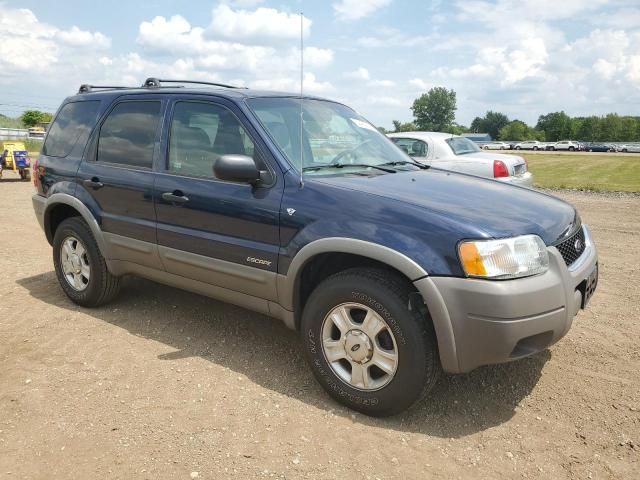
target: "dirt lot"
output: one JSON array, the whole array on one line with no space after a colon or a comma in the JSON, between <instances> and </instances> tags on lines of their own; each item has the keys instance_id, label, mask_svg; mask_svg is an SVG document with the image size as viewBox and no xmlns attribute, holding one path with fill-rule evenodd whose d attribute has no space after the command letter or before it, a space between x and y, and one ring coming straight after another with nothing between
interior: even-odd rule
<instances>
[{"instance_id":1,"label":"dirt lot","mask_svg":"<svg viewBox=\"0 0 640 480\"><path fill-rule=\"evenodd\" d=\"M442 377L429 400L407 414L379 421L352 412L333 402L314 381L299 352L297 336L274 320L222 303L138 279L128 280L121 296L111 305L97 310L80 309L65 298L52 271L51 252L30 208L31 184L5 181L0 183L2 255L0 267L0 478L282 478L637 478L640 467L640 275L637 256L640 251L640 197L570 193L560 194L580 208L584 220L591 225L600 250L601 281L589 310L579 314L568 336L548 351L517 363L481 368L467 375Z\"/></svg>"}]
</instances>

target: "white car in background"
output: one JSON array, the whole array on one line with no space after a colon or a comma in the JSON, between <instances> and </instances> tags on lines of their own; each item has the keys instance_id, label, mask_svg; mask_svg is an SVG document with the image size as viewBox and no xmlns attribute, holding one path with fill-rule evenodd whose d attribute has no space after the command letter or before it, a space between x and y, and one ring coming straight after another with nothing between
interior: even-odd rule
<instances>
[{"instance_id":1,"label":"white car in background","mask_svg":"<svg viewBox=\"0 0 640 480\"><path fill-rule=\"evenodd\" d=\"M510 145L504 142L492 142L482 145L482 149L487 150L506 150L510 149Z\"/></svg>"},{"instance_id":2,"label":"white car in background","mask_svg":"<svg viewBox=\"0 0 640 480\"><path fill-rule=\"evenodd\" d=\"M545 146L542 142L536 141L524 141L516 144L515 143L514 149L517 150L535 150L533 151L541 150L545 150Z\"/></svg>"},{"instance_id":3,"label":"white car in background","mask_svg":"<svg viewBox=\"0 0 640 480\"><path fill-rule=\"evenodd\" d=\"M618 145L617 151L627 153L640 153L640 144L625 144L621 145Z\"/></svg>"},{"instance_id":4,"label":"white car in background","mask_svg":"<svg viewBox=\"0 0 640 480\"><path fill-rule=\"evenodd\" d=\"M473 141L463 137L441 132L404 132L389 134L390 139L400 148L417 161L434 167L494 179L500 181L517 185L530 187L533 183L533 176L528 170L527 163L522 157L508 154L496 154L482 151Z\"/></svg>"},{"instance_id":5,"label":"white car in background","mask_svg":"<svg viewBox=\"0 0 640 480\"><path fill-rule=\"evenodd\" d=\"M550 150L556 150L563 151L561 150L572 151L579 151L580 149L580 145L578 142L570 141L559 141L549 147Z\"/></svg>"}]
</instances>

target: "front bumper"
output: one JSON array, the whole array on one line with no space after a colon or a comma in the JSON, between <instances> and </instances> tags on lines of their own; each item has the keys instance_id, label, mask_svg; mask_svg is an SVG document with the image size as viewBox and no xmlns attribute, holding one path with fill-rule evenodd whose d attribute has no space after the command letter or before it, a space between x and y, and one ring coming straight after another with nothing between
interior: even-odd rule
<instances>
[{"instance_id":1,"label":"front bumper","mask_svg":"<svg viewBox=\"0 0 640 480\"><path fill-rule=\"evenodd\" d=\"M522 358L542 350L555 343L567 333L582 303L582 287L597 265L597 251L587 226L583 225L587 247L582 255L568 268L556 247L548 247L550 264L548 271L542 275L512 280L495 281L466 278L442 277L426 277L415 282L429 309L437 335L441 360L444 370L451 373L462 373L483 365L499 363Z\"/></svg>"}]
</instances>

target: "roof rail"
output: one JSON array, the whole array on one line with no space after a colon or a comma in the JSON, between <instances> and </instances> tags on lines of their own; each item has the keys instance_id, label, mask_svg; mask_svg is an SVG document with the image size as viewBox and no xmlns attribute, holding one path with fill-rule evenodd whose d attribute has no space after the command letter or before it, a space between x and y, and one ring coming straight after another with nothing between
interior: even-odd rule
<instances>
[{"instance_id":1,"label":"roof rail","mask_svg":"<svg viewBox=\"0 0 640 480\"><path fill-rule=\"evenodd\" d=\"M104 86L98 85L82 84L79 89L77 93L87 93L93 91L91 90L100 89L124 89L129 88L131 87L119 86Z\"/></svg>"},{"instance_id":2,"label":"roof rail","mask_svg":"<svg viewBox=\"0 0 640 480\"><path fill-rule=\"evenodd\" d=\"M248 87L242 87L226 84L210 82L190 80L180 80L162 79L151 77L147 78L142 86L148 88L160 88L162 83L177 83L198 84L214 86L226 88L237 89L245 89Z\"/></svg>"}]
</instances>

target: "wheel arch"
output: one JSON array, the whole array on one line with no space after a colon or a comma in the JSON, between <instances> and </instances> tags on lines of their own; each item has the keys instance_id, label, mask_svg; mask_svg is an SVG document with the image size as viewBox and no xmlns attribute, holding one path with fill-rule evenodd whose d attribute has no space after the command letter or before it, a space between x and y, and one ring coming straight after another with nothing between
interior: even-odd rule
<instances>
[{"instance_id":1,"label":"wheel arch","mask_svg":"<svg viewBox=\"0 0 640 480\"><path fill-rule=\"evenodd\" d=\"M48 198L46 204L44 212L44 229L46 237L49 243L52 244L56 228L62 221L73 216L78 216L82 217L89 227L97 243L101 253L105 253L104 244L104 240L102 231L96 219L89 209L78 199L68 194L62 193L55 193Z\"/></svg>"},{"instance_id":2,"label":"wheel arch","mask_svg":"<svg viewBox=\"0 0 640 480\"><path fill-rule=\"evenodd\" d=\"M304 285L304 280L311 267L318 266L326 270L313 277L321 280L329 275L345 269L357 266L374 266L395 271L404 276L410 283L428 275L427 271L407 256L388 247L367 241L338 237L332 237L317 240L300 249L293 259L285 275L278 275L278 296L280 305L287 310L294 312L295 324L290 326L296 328L299 324L299 318L304 304L306 289L310 289L310 285Z\"/></svg>"}]
</instances>

